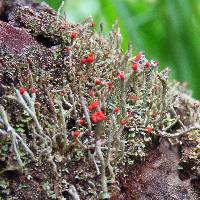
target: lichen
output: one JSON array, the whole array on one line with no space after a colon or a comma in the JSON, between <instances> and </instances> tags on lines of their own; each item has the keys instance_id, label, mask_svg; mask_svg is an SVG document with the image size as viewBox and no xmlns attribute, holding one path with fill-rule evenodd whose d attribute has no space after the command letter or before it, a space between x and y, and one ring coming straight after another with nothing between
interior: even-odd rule
<instances>
[{"instance_id":1,"label":"lichen","mask_svg":"<svg viewBox=\"0 0 200 200\"><path fill-rule=\"evenodd\" d=\"M121 47L121 36L117 22L113 26L108 36L96 32L92 18L86 19L83 24L72 24L46 6L31 4L28 6L16 6L9 14L10 24L1 22L1 29L5 30L0 38L0 86L1 90L0 97L0 135L3 139L1 145L2 149L1 154L7 167L10 160L23 171L30 173L40 167L46 175L43 185L48 194L61 199L67 194L78 199L80 195L86 199L90 196L94 198L100 197L104 199L108 198L112 190L112 184L116 182L116 174L118 170L118 166L133 162L137 157L144 159L148 154L148 150L159 144L159 140L166 140L172 144L181 142L181 137L193 130L199 131L199 102L194 100L183 85L168 80L169 74L169 68L160 71L158 62L147 58L142 51L133 57L131 44L125 52ZM59 192L52 191L50 184L54 184L54 178L58 179L60 177L58 184ZM62 186L61 182L66 179L72 181ZM88 183L93 191L91 195L87 190ZM78 177L78 184L75 185L75 180L80 172L82 178ZM4 149L10 145L10 149L5 156ZM82 169L77 166L81 161ZM12 42L5 38L13 38Z\"/></svg>"}]
</instances>

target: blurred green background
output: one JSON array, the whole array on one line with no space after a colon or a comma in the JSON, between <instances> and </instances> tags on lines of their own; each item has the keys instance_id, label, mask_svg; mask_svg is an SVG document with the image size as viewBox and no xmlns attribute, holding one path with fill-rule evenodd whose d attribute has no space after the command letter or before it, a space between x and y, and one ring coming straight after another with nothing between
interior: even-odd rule
<instances>
[{"instance_id":1,"label":"blurred green background","mask_svg":"<svg viewBox=\"0 0 200 200\"><path fill-rule=\"evenodd\" d=\"M188 82L190 88L193 92L194 97L200 99L200 19L200 0L65 0L65 4L64 8L68 20L75 23L80 23L88 16L92 15L95 22L95 27L98 31L100 21L104 23L105 31L109 31L116 18L118 18L123 38L123 49L127 48L128 41L131 41L133 45L135 53L141 50L145 52L148 58L157 59L160 63L161 67L169 66L172 70L172 77L182 82ZM56 11L63 0L46 0Z\"/></svg>"}]
</instances>

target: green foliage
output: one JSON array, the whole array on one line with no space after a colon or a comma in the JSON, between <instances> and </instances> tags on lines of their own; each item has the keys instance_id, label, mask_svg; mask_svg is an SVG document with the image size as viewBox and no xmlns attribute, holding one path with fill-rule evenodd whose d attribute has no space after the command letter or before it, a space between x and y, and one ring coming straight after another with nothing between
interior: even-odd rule
<instances>
[{"instance_id":1,"label":"green foliage","mask_svg":"<svg viewBox=\"0 0 200 200\"><path fill-rule=\"evenodd\" d=\"M194 91L194 96L200 98L199 81L198 75L200 74L200 67L198 66L200 62L200 42L199 38L200 32L200 28L198 25L200 21L200 14L199 10L200 6L200 2L195 0L178 0L174 1L168 0L118 0L87 0L83 1L77 0L66 0L65 7L68 18L73 21L78 22L91 14L93 16L96 24L96 29L99 23L103 21L106 30L109 30L116 18L118 18L123 38L123 48L127 48L128 41L131 41L134 45L134 52L144 50L146 54L153 58L158 57L162 67L163 66L169 66L173 69L172 71L173 77L181 81L187 81L189 84L189 88ZM61 1L46 0L53 8L57 9Z\"/></svg>"},{"instance_id":2,"label":"green foliage","mask_svg":"<svg viewBox=\"0 0 200 200\"><path fill-rule=\"evenodd\" d=\"M58 9L61 4L62 0L45 0L50 6L56 10ZM37 2L41 2L43 0L36 0Z\"/></svg>"}]
</instances>

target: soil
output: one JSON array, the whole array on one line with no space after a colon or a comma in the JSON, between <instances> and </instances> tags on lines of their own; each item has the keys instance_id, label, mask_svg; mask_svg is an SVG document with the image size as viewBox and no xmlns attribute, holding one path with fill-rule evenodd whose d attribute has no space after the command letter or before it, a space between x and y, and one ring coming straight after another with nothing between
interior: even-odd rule
<instances>
[{"instance_id":1,"label":"soil","mask_svg":"<svg viewBox=\"0 0 200 200\"><path fill-rule=\"evenodd\" d=\"M148 156L144 163L139 163L135 165L127 167L118 177L120 184L121 192L110 199L113 200L175 200L196 200L200 198L199 188L198 190L196 185L200 185L200 181L197 177L194 185L191 179L187 179L183 181L179 178L178 166L180 161L179 158L179 153L177 147L171 147L165 142L160 145L159 149L155 149L150 151ZM126 174L127 176L122 175Z\"/></svg>"}]
</instances>

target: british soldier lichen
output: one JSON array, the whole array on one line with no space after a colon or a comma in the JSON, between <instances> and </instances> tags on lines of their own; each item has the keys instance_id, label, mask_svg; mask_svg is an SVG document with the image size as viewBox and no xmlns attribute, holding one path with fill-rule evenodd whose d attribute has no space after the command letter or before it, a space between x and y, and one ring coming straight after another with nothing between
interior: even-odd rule
<instances>
[{"instance_id":1,"label":"british soldier lichen","mask_svg":"<svg viewBox=\"0 0 200 200\"><path fill-rule=\"evenodd\" d=\"M119 163L131 158L131 155L144 157L147 153L145 145L150 144L157 138L162 137L177 138L187 131L185 123L185 116L189 113L192 119L190 126L195 126L198 130L199 120L199 107L192 108L194 100L187 93L184 87L176 84L172 84L168 79L169 70L165 69L159 73L157 61L147 59L142 51L133 57L131 45L124 54L121 48L121 37L117 24L114 24L108 37L104 37L93 30L94 22L91 18L86 19L83 25L75 25L57 16L55 12L48 10L36 10L21 6L11 13L13 25L22 27L38 41L28 46L19 54L11 52L5 47L0 50L1 60L1 67L0 71L1 87L5 91L0 97L0 137L8 138L7 143L11 143L13 151L19 165L25 167L19 151L23 151L35 162L49 162L52 167L52 173L62 175L62 170L58 169L55 157L59 154L61 161L66 153L71 157L73 147L77 146L89 155L84 159L91 160L95 169L94 173L101 174L101 190L96 183L96 189L102 198L108 198L110 189L107 182L115 182L115 172ZM32 118L28 122L29 135L19 132L13 128L24 111ZM179 99L183 97L188 99L188 107L184 116L180 116L176 113L183 104ZM169 131L172 126L176 128L174 134ZM37 38L48 39L46 43Z\"/></svg>"}]
</instances>

